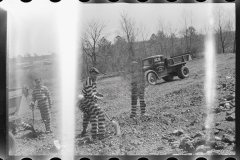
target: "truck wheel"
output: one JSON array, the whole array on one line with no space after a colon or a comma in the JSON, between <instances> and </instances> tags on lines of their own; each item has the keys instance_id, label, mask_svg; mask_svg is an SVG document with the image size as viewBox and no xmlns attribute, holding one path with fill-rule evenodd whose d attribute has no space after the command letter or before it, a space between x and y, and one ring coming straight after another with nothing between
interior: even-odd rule
<instances>
[{"instance_id":1,"label":"truck wheel","mask_svg":"<svg viewBox=\"0 0 240 160\"><path fill-rule=\"evenodd\" d=\"M149 84L154 85L156 84L157 80L157 76L153 73L148 73L147 76L147 80Z\"/></svg>"},{"instance_id":2,"label":"truck wheel","mask_svg":"<svg viewBox=\"0 0 240 160\"><path fill-rule=\"evenodd\" d=\"M8 141L9 145L9 154L12 154L10 155L14 154L15 150L15 143L16 145L15 139L12 133L10 131L9 133L9 143Z\"/></svg>"},{"instance_id":3,"label":"truck wheel","mask_svg":"<svg viewBox=\"0 0 240 160\"><path fill-rule=\"evenodd\" d=\"M189 77L189 69L185 66L181 66L183 67L179 68L178 72L178 76L181 80L182 79Z\"/></svg>"},{"instance_id":4,"label":"truck wheel","mask_svg":"<svg viewBox=\"0 0 240 160\"><path fill-rule=\"evenodd\" d=\"M163 80L167 82L169 82L173 80L174 76L173 75L169 75L161 78L163 79Z\"/></svg>"}]
</instances>

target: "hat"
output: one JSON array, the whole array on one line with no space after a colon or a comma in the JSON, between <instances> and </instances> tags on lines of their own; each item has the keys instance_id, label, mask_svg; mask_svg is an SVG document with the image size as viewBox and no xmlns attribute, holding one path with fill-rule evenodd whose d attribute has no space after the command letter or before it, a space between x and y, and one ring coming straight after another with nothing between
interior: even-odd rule
<instances>
[{"instance_id":1,"label":"hat","mask_svg":"<svg viewBox=\"0 0 240 160\"><path fill-rule=\"evenodd\" d=\"M35 81L37 83L41 82L41 78L36 78Z\"/></svg>"},{"instance_id":2,"label":"hat","mask_svg":"<svg viewBox=\"0 0 240 160\"><path fill-rule=\"evenodd\" d=\"M94 68L90 69L89 73L90 71L90 73L94 72L98 74L99 74L99 72L96 68L92 67Z\"/></svg>"}]
</instances>

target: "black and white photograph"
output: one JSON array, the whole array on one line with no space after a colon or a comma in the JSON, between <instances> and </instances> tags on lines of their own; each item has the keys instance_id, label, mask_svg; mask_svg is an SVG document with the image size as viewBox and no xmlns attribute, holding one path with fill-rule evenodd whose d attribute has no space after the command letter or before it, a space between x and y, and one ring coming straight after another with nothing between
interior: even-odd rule
<instances>
[{"instance_id":1,"label":"black and white photograph","mask_svg":"<svg viewBox=\"0 0 240 160\"><path fill-rule=\"evenodd\" d=\"M229 155L236 156L235 100L236 72L235 64L236 60L236 8L235 3L213 3L209 2L197 3L89 3L88 4L73 0L54 3L48 0L35 0L28 3L14 0L0 1L0 14L5 15L5 27L0 25L1 30L6 29L7 37L0 41L6 43L7 73L6 77L7 109L8 154L12 156L29 157L35 156L60 157L64 159L74 159L74 156L84 156L95 155L99 156L158 155L190 155L194 156Z\"/></svg>"}]
</instances>

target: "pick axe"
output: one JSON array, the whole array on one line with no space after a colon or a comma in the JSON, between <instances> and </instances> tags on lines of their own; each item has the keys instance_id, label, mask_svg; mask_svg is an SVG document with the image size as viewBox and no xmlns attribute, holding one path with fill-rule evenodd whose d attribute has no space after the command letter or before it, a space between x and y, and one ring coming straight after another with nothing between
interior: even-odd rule
<instances>
[{"instance_id":1,"label":"pick axe","mask_svg":"<svg viewBox=\"0 0 240 160\"><path fill-rule=\"evenodd\" d=\"M38 106L38 101L37 99L35 103L32 103L30 104L32 112L33 118L33 122L31 127L31 131L35 134L36 134L36 132L34 128L34 108Z\"/></svg>"},{"instance_id":2,"label":"pick axe","mask_svg":"<svg viewBox=\"0 0 240 160\"><path fill-rule=\"evenodd\" d=\"M104 113L108 120L111 121L115 131L116 136L120 136L121 134L121 132L119 124L117 121L113 120L113 117L111 120L106 113Z\"/></svg>"}]
</instances>

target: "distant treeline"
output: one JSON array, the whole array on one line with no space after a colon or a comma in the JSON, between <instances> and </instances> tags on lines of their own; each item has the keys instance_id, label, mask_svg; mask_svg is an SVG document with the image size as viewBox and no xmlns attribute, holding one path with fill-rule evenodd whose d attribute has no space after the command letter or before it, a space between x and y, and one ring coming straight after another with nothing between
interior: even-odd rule
<instances>
[{"instance_id":1,"label":"distant treeline","mask_svg":"<svg viewBox=\"0 0 240 160\"><path fill-rule=\"evenodd\" d=\"M202 56L205 48L205 44L206 35L196 33L194 28L192 28L191 38L182 36L183 37L178 37L174 34L170 35L167 35L162 32L158 32L157 34L152 34L149 40L141 41L132 43L135 59L141 62L141 60L149 56L156 55L160 54L166 57L172 57L170 56L180 55L184 53L190 53L193 59L197 58ZM103 37L99 42L95 50L96 58L96 62L95 66L99 69L102 74L107 73L117 72L126 70L129 62L130 57L129 52L129 43L123 38L118 35L115 39L114 43L112 43ZM224 53L235 52L235 31L221 33L226 35L225 38ZM82 70L81 77L86 77L88 73L87 71L93 66L92 60L88 54L83 54L83 62L81 65ZM221 43L217 34L214 35L215 39L216 51L218 53L223 53L223 47ZM86 53L86 48L81 51ZM89 52L91 52L92 48L88 48Z\"/></svg>"},{"instance_id":2,"label":"distant treeline","mask_svg":"<svg viewBox=\"0 0 240 160\"><path fill-rule=\"evenodd\" d=\"M18 56L13 58L9 58L9 63L17 63L15 62L21 63L25 63L35 61L43 60L52 59L53 57L57 57L56 56L55 54L50 54L52 55L39 55L41 56L36 55L32 56L28 55L23 56L19 55Z\"/></svg>"}]
</instances>

